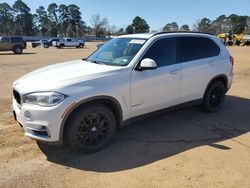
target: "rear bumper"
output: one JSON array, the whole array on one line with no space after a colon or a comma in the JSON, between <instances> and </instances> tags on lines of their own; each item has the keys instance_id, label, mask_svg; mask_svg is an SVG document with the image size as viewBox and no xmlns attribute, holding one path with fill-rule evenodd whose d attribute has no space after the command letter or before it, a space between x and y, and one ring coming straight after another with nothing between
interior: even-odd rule
<instances>
[{"instance_id":1,"label":"rear bumper","mask_svg":"<svg viewBox=\"0 0 250 188\"><path fill-rule=\"evenodd\" d=\"M233 82L233 75L234 77L233 72L233 67L232 67L229 74L228 81L228 85L227 90L228 92L231 87Z\"/></svg>"}]
</instances>

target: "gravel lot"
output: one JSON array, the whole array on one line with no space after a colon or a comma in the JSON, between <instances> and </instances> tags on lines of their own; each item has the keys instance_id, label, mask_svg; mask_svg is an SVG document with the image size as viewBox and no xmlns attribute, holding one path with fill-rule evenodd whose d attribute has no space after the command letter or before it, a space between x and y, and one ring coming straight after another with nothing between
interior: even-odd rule
<instances>
[{"instance_id":1,"label":"gravel lot","mask_svg":"<svg viewBox=\"0 0 250 188\"><path fill-rule=\"evenodd\" d=\"M194 107L181 109L135 122L118 131L114 142L106 149L91 155L69 151L61 148L39 144L23 135L21 128L13 119L11 111L11 92L12 82L22 75L40 67L59 62L83 58L95 50L96 43L87 43L85 49L60 49L52 48L46 49L39 47L33 49L29 46L23 55L14 55L10 52L0 52L0 146L0 187L83 187L177 187L250 187L250 93L250 47L231 47L230 50L235 59L234 71L235 75L232 88L227 94L226 100L222 110L218 113L210 114L205 113Z\"/></svg>"}]
</instances>

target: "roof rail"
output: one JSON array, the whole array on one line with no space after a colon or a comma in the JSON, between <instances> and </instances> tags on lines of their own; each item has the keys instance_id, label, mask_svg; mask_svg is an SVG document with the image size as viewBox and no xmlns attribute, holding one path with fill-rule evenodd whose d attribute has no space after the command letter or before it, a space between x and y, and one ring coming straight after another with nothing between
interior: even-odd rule
<instances>
[{"instance_id":1,"label":"roof rail","mask_svg":"<svg viewBox=\"0 0 250 188\"><path fill-rule=\"evenodd\" d=\"M201 34L214 35L211 33L202 32L188 31L176 31L166 32L162 31L164 32L158 32L154 33L151 37L161 34L176 33L194 33Z\"/></svg>"}]
</instances>

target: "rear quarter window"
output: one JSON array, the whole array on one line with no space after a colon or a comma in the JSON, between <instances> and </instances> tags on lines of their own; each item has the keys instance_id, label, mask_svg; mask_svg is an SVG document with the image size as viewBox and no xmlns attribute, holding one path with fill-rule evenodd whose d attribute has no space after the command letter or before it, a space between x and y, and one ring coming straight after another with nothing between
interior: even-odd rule
<instances>
[{"instance_id":1,"label":"rear quarter window","mask_svg":"<svg viewBox=\"0 0 250 188\"><path fill-rule=\"evenodd\" d=\"M181 37L179 38L180 44L180 48L181 62L184 62L196 60L207 58L219 55L220 51L220 49L211 39L203 37Z\"/></svg>"},{"instance_id":2,"label":"rear quarter window","mask_svg":"<svg viewBox=\"0 0 250 188\"><path fill-rule=\"evenodd\" d=\"M209 49L210 55L211 57L216 56L218 56L220 53L220 49L216 43L210 39L206 38L203 38L203 39L206 44L208 49Z\"/></svg>"}]
</instances>

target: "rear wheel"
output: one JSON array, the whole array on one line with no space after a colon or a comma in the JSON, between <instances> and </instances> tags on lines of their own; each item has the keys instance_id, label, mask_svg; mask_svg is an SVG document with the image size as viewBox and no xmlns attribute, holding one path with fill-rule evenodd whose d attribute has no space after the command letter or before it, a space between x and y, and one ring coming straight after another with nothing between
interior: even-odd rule
<instances>
[{"instance_id":1,"label":"rear wheel","mask_svg":"<svg viewBox=\"0 0 250 188\"><path fill-rule=\"evenodd\" d=\"M79 48L83 48L85 46L83 44L79 44Z\"/></svg>"},{"instance_id":2,"label":"rear wheel","mask_svg":"<svg viewBox=\"0 0 250 188\"><path fill-rule=\"evenodd\" d=\"M64 46L64 44L60 44L57 48L61 48L61 50Z\"/></svg>"},{"instance_id":3,"label":"rear wheel","mask_svg":"<svg viewBox=\"0 0 250 188\"><path fill-rule=\"evenodd\" d=\"M23 48L19 46L16 46L13 51L15 54L22 54L23 50Z\"/></svg>"},{"instance_id":4,"label":"rear wheel","mask_svg":"<svg viewBox=\"0 0 250 188\"><path fill-rule=\"evenodd\" d=\"M221 109L222 106L224 101L226 90L225 86L224 85L221 81L216 81L212 83L211 83L208 88L204 96L202 105L202 109L208 112L215 112Z\"/></svg>"},{"instance_id":5,"label":"rear wheel","mask_svg":"<svg viewBox=\"0 0 250 188\"><path fill-rule=\"evenodd\" d=\"M114 135L116 128L116 120L114 115L110 109L101 104L93 104L91 105L87 105L80 109L75 112L67 122L67 139L69 144L71 148L81 150L86 153L90 153L98 151L102 149L108 145L112 139Z\"/></svg>"}]
</instances>

